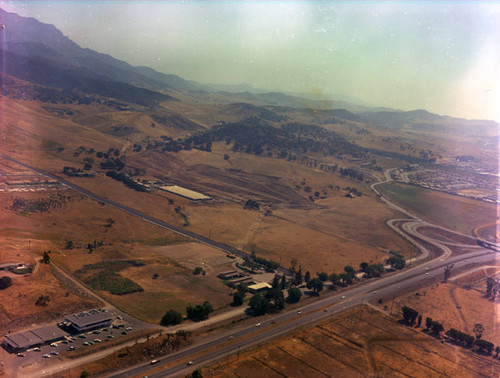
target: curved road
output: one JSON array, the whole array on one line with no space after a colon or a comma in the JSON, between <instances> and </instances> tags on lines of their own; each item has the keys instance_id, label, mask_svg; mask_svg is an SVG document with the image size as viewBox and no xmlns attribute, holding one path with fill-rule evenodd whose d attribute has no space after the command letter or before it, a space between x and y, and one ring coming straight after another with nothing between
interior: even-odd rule
<instances>
[{"instance_id":1,"label":"curved road","mask_svg":"<svg viewBox=\"0 0 500 378\"><path fill-rule=\"evenodd\" d=\"M371 185L372 189L382 201L392 208L406 215L412 219L387 221L387 225L421 249L424 258L429 256L428 251L409 235L417 237L443 250L444 254L428 262L423 266L418 266L385 276L342 292L343 295L333 293L303 307L300 316L293 310L260 320L260 326L250 325L243 325L221 334L204 339L198 343L183 350L160 359L156 365L142 365L127 369L112 376L115 377L128 377L142 374L153 369L162 371L148 375L154 377L159 377L183 375L196 368L268 341L276 337L290 332L294 329L318 322L345 310L359 305L366 301L379 297L385 297L393 295L399 291L439 277L443 274L443 268L452 262L456 268L473 264L485 264L495 259L495 251L482 247L467 245L459 245L463 248L467 248L472 251L455 256L452 255L452 250L439 241L419 233L417 228L425 224L421 219L383 197L375 186L391 181L390 169L385 172L386 180ZM245 253L234 248L171 225L141 212L96 195L62 178L33 167L1 154L6 159L56 180L95 200L108 204L151 223L205 243L228 253L232 253L242 257L247 256ZM393 223L407 221L403 232ZM186 362L192 360L194 364L187 367ZM426 222L427 226L433 226Z\"/></svg>"}]
</instances>

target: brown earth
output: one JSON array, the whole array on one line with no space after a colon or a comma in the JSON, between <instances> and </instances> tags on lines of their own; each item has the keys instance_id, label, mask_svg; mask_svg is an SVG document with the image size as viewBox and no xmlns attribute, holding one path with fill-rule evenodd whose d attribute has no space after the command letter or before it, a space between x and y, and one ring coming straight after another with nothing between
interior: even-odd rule
<instances>
[{"instance_id":1,"label":"brown earth","mask_svg":"<svg viewBox=\"0 0 500 378\"><path fill-rule=\"evenodd\" d=\"M398 324L396 320L368 307L364 307L347 312L316 326L298 330L292 334L239 355L233 355L229 359L202 371L205 377L228 377L232 376L249 377L261 376L265 377L286 376L293 377L318 376L406 376L415 377L443 375L457 377L474 377L497 376L500 372L500 364L496 359L471 353L449 344L443 344L434 338L423 333L421 329L410 328Z\"/></svg>"}]
</instances>

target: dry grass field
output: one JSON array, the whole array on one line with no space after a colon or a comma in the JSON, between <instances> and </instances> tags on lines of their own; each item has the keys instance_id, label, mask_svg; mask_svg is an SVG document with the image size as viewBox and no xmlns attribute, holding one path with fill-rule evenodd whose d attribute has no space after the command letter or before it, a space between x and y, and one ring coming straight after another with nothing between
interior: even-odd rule
<instances>
[{"instance_id":1,"label":"dry grass field","mask_svg":"<svg viewBox=\"0 0 500 378\"><path fill-rule=\"evenodd\" d=\"M95 307L97 302L89 298L63 281L59 280L50 265L38 263L41 256L40 251L49 250L53 244L45 240L0 236L1 247L0 262L19 262L33 264L34 268L31 274L14 274L6 271L0 272L0 276L9 276L12 280L12 286L0 291L0 332L5 333L10 330L14 332L32 324L38 324L58 319L65 314ZM41 295L50 297L45 305L35 305Z\"/></svg>"},{"instance_id":2,"label":"dry grass field","mask_svg":"<svg viewBox=\"0 0 500 378\"><path fill-rule=\"evenodd\" d=\"M406 208L410 211L432 222L462 233L471 234L475 228L482 225L495 223L498 216L498 207L494 204L485 202L456 196L412 186L400 184L385 184L378 187L387 197Z\"/></svg>"},{"instance_id":3,"label":"dry grass field","mask_svg":"<svg viewBox=\"0 0 500 378\"><path fill-rule=\"evenodd\" d=\"M394 304L394 309L398 309L405 305L418 311L423 315L424 321L426 316L442 323L445 329L454 328L473 336L474 325L479 323L484 325L484 333L482 338L496 345L500 345L500 331L498 327L500 320L500 304L498 299L494 302L485 296L486 288L486 278L490 276L498 279L500 275L500 268L484 268L465 275L460 274L455 281L452 276L448 283L441 283L410 293L406 296L397 298Z\"/></svg>"},{"instance_id":4,"label":"dry grass field","mask_svg":"<svg viewBox=\"0 0 500 378\"><path fill-rule=\"evenodd\" d=\"M418 329L402 326L395 320L371 308L365 306L342 314L324 323L304 329L300 329L290 335L247 352L232 356L226 361L202 370L205 377L276 377L280 376L297 377L347 376L352 377L381 376L432 377L442 375L452 377L495 377L500 373L500 362L492 357L486 357L464 351L452 345L442 343Z\"/></svg>"}]
</instances>

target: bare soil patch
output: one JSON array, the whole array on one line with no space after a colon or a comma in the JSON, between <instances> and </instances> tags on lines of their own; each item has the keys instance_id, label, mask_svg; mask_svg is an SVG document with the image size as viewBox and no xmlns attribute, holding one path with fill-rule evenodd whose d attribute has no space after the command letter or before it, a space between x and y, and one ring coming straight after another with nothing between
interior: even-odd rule
<instances>
[{"instance_id":1,"label":"bare soil patch","mask_svg":"<svg viewBox=\"0 0 500 378\"><path fill-rule=\"evenodd\" d=\"M443 375L458 377L479 377L496 376L500 371L500 363L493 358L462 351L460 348L447 344L442 344L437 340L421 332L421 329L413 329L398 324L396 320L386 316L370 308L364 307L347 312L321 324L296 331L293 335L287 336L248 352L230 357L229 361L225 361L203 370L204 376L224 377L235 376L288 376L292 377L315 376L406 376L416 377Z\"/></svg>"}]
</instances>

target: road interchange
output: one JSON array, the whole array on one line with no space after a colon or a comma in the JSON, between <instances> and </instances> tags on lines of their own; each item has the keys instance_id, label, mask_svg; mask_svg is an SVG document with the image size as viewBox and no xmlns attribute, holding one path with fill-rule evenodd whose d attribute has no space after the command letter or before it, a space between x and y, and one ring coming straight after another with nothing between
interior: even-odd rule
<instances>
[{"instance_id":1,"label":"road interchange","mask_svg":"<svg viewBox=\"0 0 500 378\"><path fill-rule=\"evenodd\" d=\"M386 222L388 226L422 251L419 260L427 259L432 255L425 246L419 243L419 239L440 249L443 253L422 265L396 272L377 279L368 281L351 289L345 290L338 294L333 292L314 302L303 307L300 316L295 310L281 313L261 320L259 328L252 324L237 327L230 331L204 340L183 350L160 359L154 366L156 371L161 366L166 366L163 370L148 376L155 377L175 376L184 374L194 368L208 364L263 343L301 327L322 321L333 315L379 297L387 297L407 288L423 284L430 279L435 279L443 274L443 268L452 263L458 268L474 264L490 263L495 260L495 251L479 245L449 243L424 235L417 230L421 227L436 227L388 200L377 190L376 186L391 181L389 169L385 173L386 180L372 184L372 189L381 201L390 207L406 215L410 219L395 219ZM95 194L65 179L26 164L2 154L4 158L62 183L94 200L102 202L161 227L210 245L223 251L244 257L245 253L234 248L174 226L136 210ZM134 367L117 373L112 377L125 377L141 375L153 367L148 364ZM468 252L453 256L453 247L466 248ZM185 362L194 360L193 366L187 366ZM454 232L441 227L437 227L448 232ZM57 372L52 370L49 375Z\"/></svg>"}]
</instances>

